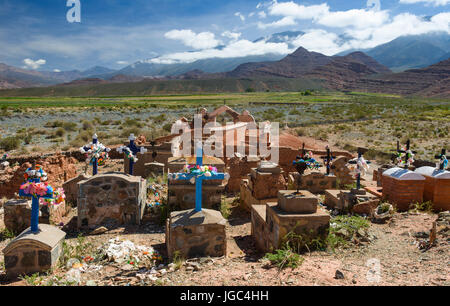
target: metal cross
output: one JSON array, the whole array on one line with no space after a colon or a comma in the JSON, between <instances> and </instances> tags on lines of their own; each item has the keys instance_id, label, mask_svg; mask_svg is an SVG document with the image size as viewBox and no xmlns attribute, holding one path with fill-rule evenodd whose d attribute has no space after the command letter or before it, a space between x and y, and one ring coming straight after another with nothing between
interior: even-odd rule
<instances>
[{"instance_id":1,"label":"metal cross","mask_svg":"<svg viewBox=\"0 0 450 306\"><path fill-rule=\"evenodd\" d=\"M405 154L403 157L406 159L405 162L405 169L408 169L409 167L407 162L408 156L407 158L407 153L410 149L410 140L408 139L406 143L406 150L400 150L400 144L398 140L397 143L397 152ZM414 154L418 153L415 151L414 151L410 151Z\"/></svg>"},{"instance_id":2,"label":"metal cross","mask_svg":"<svg viewBox=\"0 0 450 306\"><path fill-rule=\"evenodd\" d=\"M110 148L106 148L103 144L98 142L98 137L96 133L95 135L94 133L92 142L90 144L83 146L85 147L80 148L81 153L86 154L93 154L93 158L91 159L93 166L93 176L97 175L98 171L98 160L99 154L104 152L106 153L111 151L111 149Z\"/></svg>"},{"instance_id":3,"label":"metal cross","mask_svg":"<svg viewBox=\"0 0 450 306\"><path fill-rule=\"evenodd\" d=\"M331 151L329 147L330 146L326 146L327 155L325 156L321 156L321 157L324 161L325 164L326 162L326 167L327 175L330 175L331 163L332 160L336 158L336 156L332 156Z\"/></svg>"}]
</instances>

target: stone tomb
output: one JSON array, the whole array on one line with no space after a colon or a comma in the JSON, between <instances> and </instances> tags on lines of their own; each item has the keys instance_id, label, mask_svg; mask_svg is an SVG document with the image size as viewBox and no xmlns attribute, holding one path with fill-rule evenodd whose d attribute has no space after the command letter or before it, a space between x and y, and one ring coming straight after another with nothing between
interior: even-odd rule
<instances>
[{"instance_id":1,"label":"stone tomb","mask_svg":"<svg viewBox=\"0 0 450 306\"><path fill-rule=\"evenodd\" d=\"M113 222L120 225L127 224L139 225L143 216L146 203L147 194L146 181L140 177L127 175L127 174L112 172L103 174L97 175L87 180L79 182L78 211L78 228L95 228L105 222Z\"/></svg>"},{"instance_id":2,"label":"stone tomb","mask_svg":"<svg viewBox=\"0 0 450 306\"><path fill-rule=\"evenodd\" d=\"M241 203L245 209L251 210L252 205L259 204L265 204L269 202L276 202L278 198L278 194L279 190L286 190L287 186L286 181L283 175L284 173L279 165L261 160L257 168L253 168L248 176L248 179L242 180L240 196Z\"/></svg>"},{"instance_id":3,"label":"stone tomb","mask_svg":"<svg viewBox=\"0 0 450 306\"><path fill-rule=\"evenodd\" d=\"M293 172L288 175L289 181L289 188L292 189L307 190L313 193L324 193L328 189L337 189L337 180L336 176L332 175L327 175L323 173L316 171L310 172L310 170L306 170L308 171L302 176L301 184L302 185L298 186L298 179L299 173Z\"/></svg>"},{"instance_id":4,"label":"stone tomb","mask_svg":"<svg viewBox=\"0 0 450 306\"><path fill-rule=\"evenodd\" d=\"M3 250L5 267L8 278L14 278L21 275L27 275L39 272L44 272L55 266L62 251L62 246L66 233L55 227L45 224L39 224L39 234L33 234L29 228L23 232L8 244Z\"/></svg>"},{"instance_id":5,"label":"stone tomb","mask_svg":"<svg viewBox=\"0 0 450 306\"><path fill-rule=\"evenodd\" d=\"M20 233L30 226L31 222L31 213L32 201L27 199L15 199L7 201L4 205L4 223L6 228L11 231L15 233ZM60 223L67 212L67 206L63 203L59 205L50 205L50 207L44 205L40 205L40 209L39 214L40 223L47 224L53 223L58 224Z\"/></svg>"},{"instance_id":6,"label":"stone tomb","mask_svg":"<svg viewBox=\"0 0 450 306\"><path fill-rule=\"evenodd\" d=\"M168 204L171 211L193 209L195 206L195 191L196 186L185 180L172 180L168 186ZM222 195L225 189L225 185L223 180L204 180L202 187L202 206L205 208L219 210L221 205ZM174 157L169 159L169 172L174 173L181 172L186 164L196 164L196 156L190 157ZM216 167L218 172L224 173L225 163L219 158L207 156L203 156L203 165L206 165Z\"/></svg>"},{"instance_id":7,"label":"stone tomb","mask_svg":"<svg viewBox=\"0 0 450 306\"><path fill-rule=\"evenodd\" d=\"M63 187L65 193L66 199L66 203L71 203L74 207L77 206L78 196L79 191L78 189L79 187L78 183L82 181L86 180L90 178L90 176L84 174L80 174L80 175L65 182L62 187Z\"/></svg>"},{"instance_id":8,"label":"stone tomb","mask_svg":"<svg viewBox=\"0 0 450 306\"><path fill-rule=\"evenodd\" d=\"M425 182L423 198L424 201L431 201L433 204L433 208L437 211L445 211L450 210L450 172L443 170L437 170L436 168L425 166L415 170L416 173L420 174L425 177Z\"/></svg>"},{"instance_id":9,"label":"stone tomb","mask_svg":"<svg viewBox=\"0 0 450 306\"><path fill-rule=\"evenodd\" d=\"M419 203L423 203L423 198L425 183L425 178L421 174L413 172L409 170L396 167L387 170L383 172L382 187L383 187L382 194L382 198L392 204L395 205L398 211L407 211L411 204Z\"/></svg>"},{"instance_id":10,"label":"stone tomb","mask_svg":"<svg viewBox=\"0 0 450 306\"><path fill-rule=\"evenodd\" d=\"M252 228L252 235L256 241L257 247L264 252L269 252L281 247L284 237L292 230L295 234L302 235L302 248L307 243L315 239L325 239L328 234L330 219L329 213L318 205L318 199L308 191L300 191L300 195L293 191L280 191L278 195L278 203L272 202L265 205L253 205L251 214Z\"/></svg>"},{"instance_id":11,"label":"stone tomb","mask_svg":"<svg viewBox=\"0 0 450 306\"><path fill-rule=\"evenodd\" d=\"M185 258L202 257L218 257L226 255L226 221L218 210L203 209L202 211L198 212L191 210L172 212L166 223L166 244L169 258L173 258L174 252L179 251L181 256Z\"/></svg>"},{"instance_id":12,"label":"stone tomb","mask_svg":"<svg viewBox=\"0 0 450 306\"><path fill-rule=\"evenodd\" d=\"M145 170L143 178L147 179L151 177L152 178L153 178L164 175L164 171L165 167L164 164L155 162L151 162L153 163L146 163L145 166Z\"/></svg>"},{"instance_id":13,"label":"stone tomb","mask_svg":"<svg viewBox=\"0 0 450 306\"><path fill-rule=\"evenodd\" d=\"M148 143L144 145L140 144L139 146L143 146L148 151L144 154L138 156L138 161L134 164L133 169L133 175L145 177L148 172L146 164L151 163L162 163L163 165L167 165L168 161L173 155L171 149L172 145L169 141L168 143L164 143L160 145L152 146ZM124 172L129 174L129 159L124 155ZM155 158L152 156L155 151L157 154ZM129 143L124 144L128 145Z\"/></svg>"}]
</instances>

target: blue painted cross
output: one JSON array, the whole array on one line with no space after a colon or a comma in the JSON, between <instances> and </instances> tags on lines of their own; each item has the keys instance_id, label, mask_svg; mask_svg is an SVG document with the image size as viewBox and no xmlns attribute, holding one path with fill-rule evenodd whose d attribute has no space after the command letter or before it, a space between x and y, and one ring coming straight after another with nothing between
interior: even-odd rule
<instances>
[{"instance_id":1,"label":"blue painted cross","mask_svg":"<svg viewBox=\"0 0 450 306\"><path fill-rule=\"evenodd\" d=\"M195 211L198 212L202 211L202 184L203 180L222 180L227 178L230 176L226 173L210 172L211 175L190 173L169 173L169 180L186 180L190 181L195 180L196 190ZM203 152L202 145L199 141L196 146L196 166L203 166Z\"/></svg>"},{"instance_id":2,"label":"blue painted cross","mask_svg":"<svg viewBox=\"0 0 450 306\"><path fill-rule=\"evenodd\" d=\"M140 147L136 146L135 142L136 138L132 133L129 137L130 142L128 146L123 146L116 149L120 153L125 153L129 160L129 174L133 176L133 168L134 164L138 161L137 157L136 157L138 153L143 154L147 153L147 149L144 147Z\"/></svg>"},{"instance_id":3,"label":"blue painted cross","mask_svg":"<svg viewBox=\"0 0 450 306\"><path fill-rule=\"evenodd\" d=\"M24 197L31 197L32 199L31 227L31 233L38 233L39 231L38 225L39 221L39 202L40 198L49 199L53 199L53 193L50 195L43 196L27 194L21 188L19 191L19 196ZM32 183L41 183L41 178L46 181L46 176L45 172L37 170L35 161L34 160L32 167L27 170L27 176L28 174L27 182Z\"/></svg>"},{"instance_id":4,"label":"blue painted cross","mask_svg":"<svg viewBox=\"0 0 450 306\"><path fill-rule=\"evenodd\" d=\"M94 176L98 173L99 157L100 159L102 153L107 153L111 151L111 149L110 148L106 148L103 144L98 142L98 138L96 134L93 135L93 140L91 143L80 148L80 152L84 154L88 154L88 159L91 158L90 161L92 163L93 167L93 174Z\"/></svg>"}]
</instances>

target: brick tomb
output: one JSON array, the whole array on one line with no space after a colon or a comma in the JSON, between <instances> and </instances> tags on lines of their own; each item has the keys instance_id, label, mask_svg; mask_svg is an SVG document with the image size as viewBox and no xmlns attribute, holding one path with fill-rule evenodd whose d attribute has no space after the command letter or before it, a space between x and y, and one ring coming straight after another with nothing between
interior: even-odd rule
<instances>
[{"instance_id":1,"label":"brick tomb","mask_svg":"<svg viewBox=\"0 0 450 306\"><path fill-rule=\"evenodd\" d=\"M330 216L328 212L322 208L318 206L318 198L308 191L301 190L298 195L295 191L291 191L283 190L278 192L278 202L271 202L264 205L252 205L251 217L252 227L252 235L256 241L257 247L264 252L268 252L281 247L283 240L288 233L292 232L302 236L301 242L301 248L315 239L325 239L328 234Z\"/></svg>"},{"instance_id":2,"label":"brick tomb","mask_svg":"<svg viewBox=\"0 0 450 306\"><path fill-rule=\"evenodd\" d=\"M432 201L434 210L439 211L445 211L450 210L450 172L443 170L438 170L435 168L426 166L416 169L415 172L425 177L425 182L423 198L424 201Z\"/></svg>"},{"instance_id":3,"label":"brick tomb","mask_svg":"<svg viewBox=\"0 0 450 306\"><path fill-rule=\"evenodd\" d=\"M259 204L264 204L270 202L276 202L277 200L279 190L286 190L287 184L283 174L284 174L279 165L264 161L260 161L257 168L252 168L250 174L248 175L248 179L242 180L240 191L241 189L240 195L241 203L245 209L251 210L252 205Z\"/></svg>"},{"instance_id":4,"label":"brick tomb","mask_svg":"<svg viewBox=\"0 0 450 306\"><path fill-rule=\"evenodd\" d=\"M300 186L298 186L298 181L299 173L293 172L289 174L288 179L290 189L296 189L307 190L313 193L322 193L326 191L324 190L331 189L337 189L337 180L336 176L332 175L327 175L318 171L307 170L303 176L301 182Z\"/></svg>"},{"instance_id":5,"label":"brick tomb","mask_svg":"<svg viewBox=\"0 0 450 306\"><path fill-rule=\"evenodd\" d=\"M382 187L383 187L382 196L383 199L396 206L398 211L407 211L411 204L419 203L423 203L423 198L425 183L425 178L421 174L410 171L410 170L394 167L383 172Z\"/></svg>"},{"instance_id":6,"label":"brick tomb","mask_svg":"<svg viewBox=\"0 0 450 306\"><path fill-rule=\"evenodd\" d=\"M185 180L173 180L169 182L168 189L168 203L170 211L179 210L185 210L195 208L195 185ZM222 195L225 189L225 184L223 180L206 180L203 182L202 193L202 207L219 210L221 205ZM190 157L173 157L169 159L168 166L170 174L171 173L181 172L185 165L196 164L196 156ZM220 159L215 157L205 156L203 158L203 164L217 168L217 171L223 173L225 168L225 163Z\"/></svg>"},{"instance_id":7,"label":"brick tomb","mask_svg":"<svg viewBox=\"0 0 450 306\"><path fill-rule=\"evenodd\" d=\"M146 203L147 194L146 181L138 176L132 176L121 173L112 172L94 176L84 181L79 182L78 209L78 228L94 228L104 223L112 222L118 224L132 224L139 225L143 215Z\"/></svg>"},{"instance_id":8,"label":"brick tomb","mask_svg":"<svg viewBox=\"0 0 450 306\"><path fill-rule=\"evenodd\" d=\"M66 234L58 228L45 224L39 224L40 233L34 234L29 228L23 232L13 240L3 249L5 266L7 276L11 279L21 275L27 275L39 272L44 272L55 266L62 251L62 244Z\"/></svg>"}]
</instances>

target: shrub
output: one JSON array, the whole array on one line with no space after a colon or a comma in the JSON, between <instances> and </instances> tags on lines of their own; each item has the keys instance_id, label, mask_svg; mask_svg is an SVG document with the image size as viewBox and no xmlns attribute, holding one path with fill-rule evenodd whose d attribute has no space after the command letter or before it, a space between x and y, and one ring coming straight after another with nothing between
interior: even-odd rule
<instances>
[{"instance_id":1,"label":"shrub","mask_svg":"<svg viewBox=\"0 0 450 306\"><path fill-rule=\"evenodd\" d=\"M0 139L0 149L4 150L5 151L9 151L13 150L18 149L20 145L20 141L18 137L16 136L9 136L11 137L7 137Z\"/></svg>"}]
</instances>

